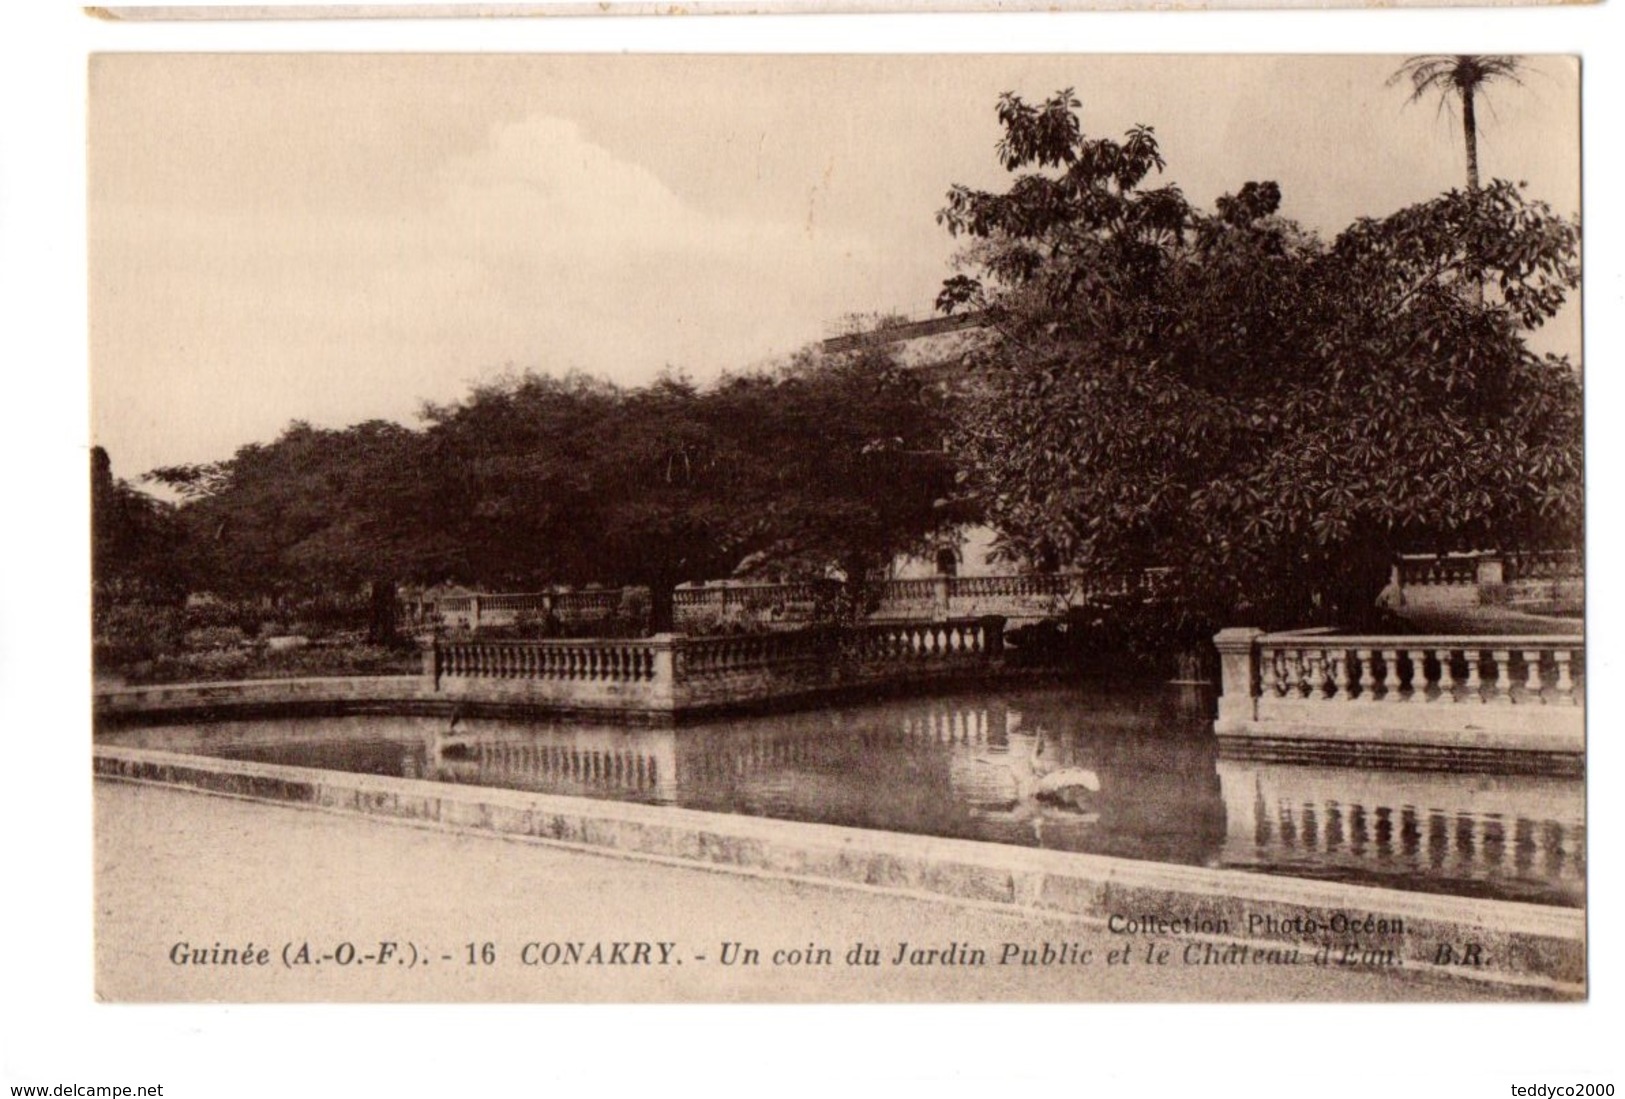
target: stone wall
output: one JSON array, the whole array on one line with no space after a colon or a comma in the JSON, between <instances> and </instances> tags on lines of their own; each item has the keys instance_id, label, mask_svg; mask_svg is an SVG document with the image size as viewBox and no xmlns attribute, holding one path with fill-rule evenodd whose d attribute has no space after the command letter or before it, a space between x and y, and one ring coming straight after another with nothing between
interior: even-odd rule
<instances>
[{"instance_id":1,"label":"stone wall","mask_svg":"<svg viewBox=\"0 0 1625 1099\"><path fill-rule=\"evenodd\" d=\"M94 771L102 779L151 783L515 839L590 848L605 854L674 860L714 870L763 873L1104 921L1139 918L1143 913L1177 913L1201 930L1176 938L1176 949L1215 950L1222 957L1269 947L1299 950L1305 958L1332 943L1357 943L1361 948L1387 951L1414 975L1480 981L1570 996L1584 996L1586 976L1585 915L1582 910L1414 893L1225 870L1156 864L1114 858L498 789L188 756L149 750L103 747L95 750ZM1489 964L1475 967L1440 962L1439 945L1477 943ZM1253 918L1263 913L1274 921L1262 926ZM1341 932L1326 926L1341 917Z\"/></svg>"}]
</instances>

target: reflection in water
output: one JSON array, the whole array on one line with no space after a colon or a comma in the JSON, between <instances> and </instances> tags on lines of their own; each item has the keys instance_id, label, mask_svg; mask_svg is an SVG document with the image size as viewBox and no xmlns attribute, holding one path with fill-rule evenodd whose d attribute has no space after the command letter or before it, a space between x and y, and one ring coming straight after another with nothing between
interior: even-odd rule
<instances>
[{"instance_id":1,"label":"reflection in water","mask_svg":"<svg viewBox=\"0 0 1625 1099\"><path fill-rule=\"evenodd\" d=\"M1579 905L1585 896L1585 830L1580 781L1532 776L1390 771L1221 759L1216 763L1228 822L1222 857L1225 865L1306 876L1386 884L1437 891Z\"/></svg>"},{"instance_id":2,"label":"reflection in water","mask_svg":"<svg viewBox=\"0 0 1625 1099\"><path fill-rule=\"evenodd\" d=\"M664 729L492 720L364 716L239 722L122 730L102 736L105 742L247 759L982 840L1187 864L1225 867L1578 905L1584 897L1584 831L1579 780L1393 772L1219 760L1211 724L1211 697L1196 688L1151 687L1133 691L1035 688L873 703Z\"/></svg>"}]
</instances>

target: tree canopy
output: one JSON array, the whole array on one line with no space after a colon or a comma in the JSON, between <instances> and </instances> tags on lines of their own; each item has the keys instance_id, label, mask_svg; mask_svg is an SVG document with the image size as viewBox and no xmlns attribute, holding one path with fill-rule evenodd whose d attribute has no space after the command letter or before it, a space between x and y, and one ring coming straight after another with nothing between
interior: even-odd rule
<instances>
[{"instance_id":1,"label":"tree canopy","mask_svg":"<svg viewBox=\"0 0 1625 1099\"><path fill-rule=\"evenodd\" d=\"M91 449L92 591L96 614L113 601L166 601L184 592L186 580L174 555L182 539L174 508L113 475L109 454L100 446Z\"/></svg>"},{"instance_id":2,"label":"tree canopy","mask_svg":"<svg viewBox=\"0 0 1625 1099\"><path fill-rule=\"evenodd\" d=\"M456 563L458 548L445 539L443 500L438 496L422 434L393 423L372 421L342 429L322 429L295 421L273 443L244 445L231 459L218 463L160 468L147 475L182 494L177 515L184 537L177 556L192 588L234 597L289 596L356 590L369 581L419 574Z\"/></svg>"},{"instance_id":3,"label":"tree canopy","mask_svg":"<svg viewBox=\"0 0 1625 1099\"><path fill-rule=\"evenodd\" d=\"M953 490L953 470L943 445L948 428L942 397L897 366L885 351L872 349L828 359L805 353L780 369L733 375L705 388L673 375L634 389L580 376L517 375L476 387L461 402L425 408L423 430L375 421L336 431L295 422L273 443L244 446L227 462L160 469L150 475L184 496L175 518L185 540L175 556L192 587L239 597L355 589L370 580L457 581L492 590L523 590L554 584L648 585L656 629L671 624L671 589L681 582L749 574L820 575L835 567L859 580L964 514L942 504Z\"/></svg>"},{"instance_id":4,"label":"tree canopy","mask_svg":"<svg viewBox=\"0 0 1625 1099\"><path fill-rule=\"evenodd\" d=\"M938 221L967 242L962 273L944 284L939 309L981 308L996 335L970 354L979 381L958 428L967 488L1014 551L1087 568L1174 566L1193 622L1304 622L1360 616L1373 602L1395 552L1576 544L1582 521L1581 398L1577 370L1564 359L1534 354L1524 336L1554 314L1578 281L1578 227L1505 180L1445 195L1384 217L1359 219L1328 242L1280 215L1281 190L1274 182L1249 182L1205 211L1154 177L1166 167L1153 130L1140 125L1118 140L1085 135L1073 93L1066 90L1035 106L1010 93L999 102L1001 162L1014 178L1002 193L953 186Z\"/></svg>"}]
</instances>

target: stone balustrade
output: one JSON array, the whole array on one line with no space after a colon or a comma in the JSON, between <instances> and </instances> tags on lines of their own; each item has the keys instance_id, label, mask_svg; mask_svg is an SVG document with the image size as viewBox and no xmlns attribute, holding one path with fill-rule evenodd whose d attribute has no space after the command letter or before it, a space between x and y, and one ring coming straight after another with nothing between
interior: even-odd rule
<instances>
[{"instance_id":1,"label":"stone balustrade","mask_svg":"<svg viewBox=\"0 0 1625 1099\"><path fill-rule=\"evenodd\" d=\"M720 612L738 609L750 611L764 610L799 611L804 617L810 617L815 608L828 605L838 596L842 586L838 580L811 580L780 583L734 583L677 589L674 593L674 606L680 615L684 612Z\"/></svg>"},{"instance_id":2,"label":"stone balustrade","mask_svg":"<svg viewBox=\"0 0 1625 1099\"><path fill-rule=\"evenodd\" d=\"M424 651L424 678L434 694L450 699L520 705L565 711L648 713L669 712L674 709L673 636L661 635L641 640L435 641Z\"/></svg>"},{"instance_id":3,"label":"stone balustrade","mask_svg":"<svg viewBox=\"0 0 1625 1099\"><path fill-rule=\"evenodd\" d=\"M1003 619L987 618L941 622L877 624L852 628L816 627L799 631L705 638L665 635L635 640L536 641L434 641L424 650L425 687L438 697L476 702L513 703L558 710L663 715L737 707L811 696L865 685L928 682L994 668L1003 652Z\"/></svg>"},{"instance_id":4,"label":"stone balustrade","mask_svg":"<svg viewBox=\"0 0 1625 1099\"><path fill-rule=\"evenodd\" d=\"M1230 629L1216 636L1224 679L1216 730L1222 735L1281 738L1346 739L1450 746L1584 752L1584 639L1579 637L1509 636L1346 636L1320 630L1269 634L1249 629Z\"/></svg>"},{"instance_id":5,"label":"stone balustrade","mask_svg":"<svg viewBox=\"0 0 1625 1099\"><path fill-rule=\"evenodd\" d=\"M1070 607L1136 595L1155 597L1167 580L1168 570L1151 569L1137 575L1096 576L1079 573L1023 574L963 577L938 576L881 581L872 587L874 621L935 621L991 615L1027 622L1062 615ZM408 604L402 612L406 622L469 630L517 624L527 617L579 624L603 621L623 612L634 601L648 602L645 588L520 593L481 593ZM707 617L747 619L768 626L797 627L825 619L836 604L843 585L837 580L810 580L779 583L724 583L675 589L673 603L677 627L703 622Z\"/></svg>"},{"instance_id":6,"label":"stone balustrade","mask_svg":"<svg viewBox=\"0 0 1625 1099\"><path fill-rule=\"evenodd\" d=\"M595 622L614 617L627 601L627 592L641 589L616 589L553 591L525 593L482 593L441 597L436 600L406 602L402 608L402 620L416 625L435 626L473 631L496 626L513 626L528 618L539 620L549 618L576 623Z\"/></svg>"},{"instance_id":7,"label":"stone balustrade","mask_svg":"<svg viewBox=\"0 0 1625 1099\"><path fill-rule=\"evenodd\" d=\"M1401 555L1392 568L1391 584L1401 606L1434 609L1467 607L1490 604L1580 603L1584 595L1584 565L1576 551L1548 551L1495 551L1443 554Z\"/></svg>"},{"instance_id":8,"label":"stone balustrade","mask_svg":"<svg viewBox=\"0 0 1625 1099\"><path fill-rule=\"evenodd\" d=\"M950 597L971 598L1003 598L1052 597L1066 594L1070 587L1069 578L1058 574L1035 574L968 577L950 577L948 585Z\"/></svg>"},{"instance_id":9,"label":"stone balustrade","mask_svg":"<svg viewBox=\"0 0 1625 1099\"><path fill-rule=\"evenodd\" d=\"M1584 579L1584 568L1580 556L1574 551L1528 551L1503 554L1504 581L1510 583L1520 581L1556 581Z\"/></svg>"},{"instance_id":10,"label":"stone balustrade","mask_svg":"<svg viewBox=\"0 0 1625 1099\"><path fill-rule=\"evenodd\" d=\"M439 678L478 678L626 682L635 683L654 679L654 647L640 642L609 641L586 641L445 642L433 647L438 660L434 674Z\"/></svg>"},{"instance_id":11,"label":"stone balustrade","mask_svg":"<svg viewBox=\"0 0 1625 1099\"><path fill-rule=\"evenodd\" d=\"M1470 553L1466 554L1402 555L1394 566L1401 584L1407 587L1419 587L1439 585L1470 585L1478 583L1479 561L1490 559L1485 555Z\"/></svg>"}]
</instances>

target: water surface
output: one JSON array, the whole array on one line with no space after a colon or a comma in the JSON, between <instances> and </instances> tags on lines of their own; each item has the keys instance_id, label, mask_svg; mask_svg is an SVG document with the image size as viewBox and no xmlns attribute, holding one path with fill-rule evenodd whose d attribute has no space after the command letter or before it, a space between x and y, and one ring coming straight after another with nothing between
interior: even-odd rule
<instances>
[{"instance_id":1,"label":"water surface","mask_svg":"<svg viewBox=\"0 0 1625 1099\"><path fill-rule=\"evenodd\" d=\"M1582 779L1284 764L1223 759L1212 733L1211 696L1192 688L1154 686L1128 690L1050 687L1001 689L861 704L663 729L504 720L364 716L234 721L115 730L99 738L109 743L355 772L382 774L1076 851L1169 863L1233 868L1423 891L1580 906L1586 884Z\"/></svg>"}]
</instances>

